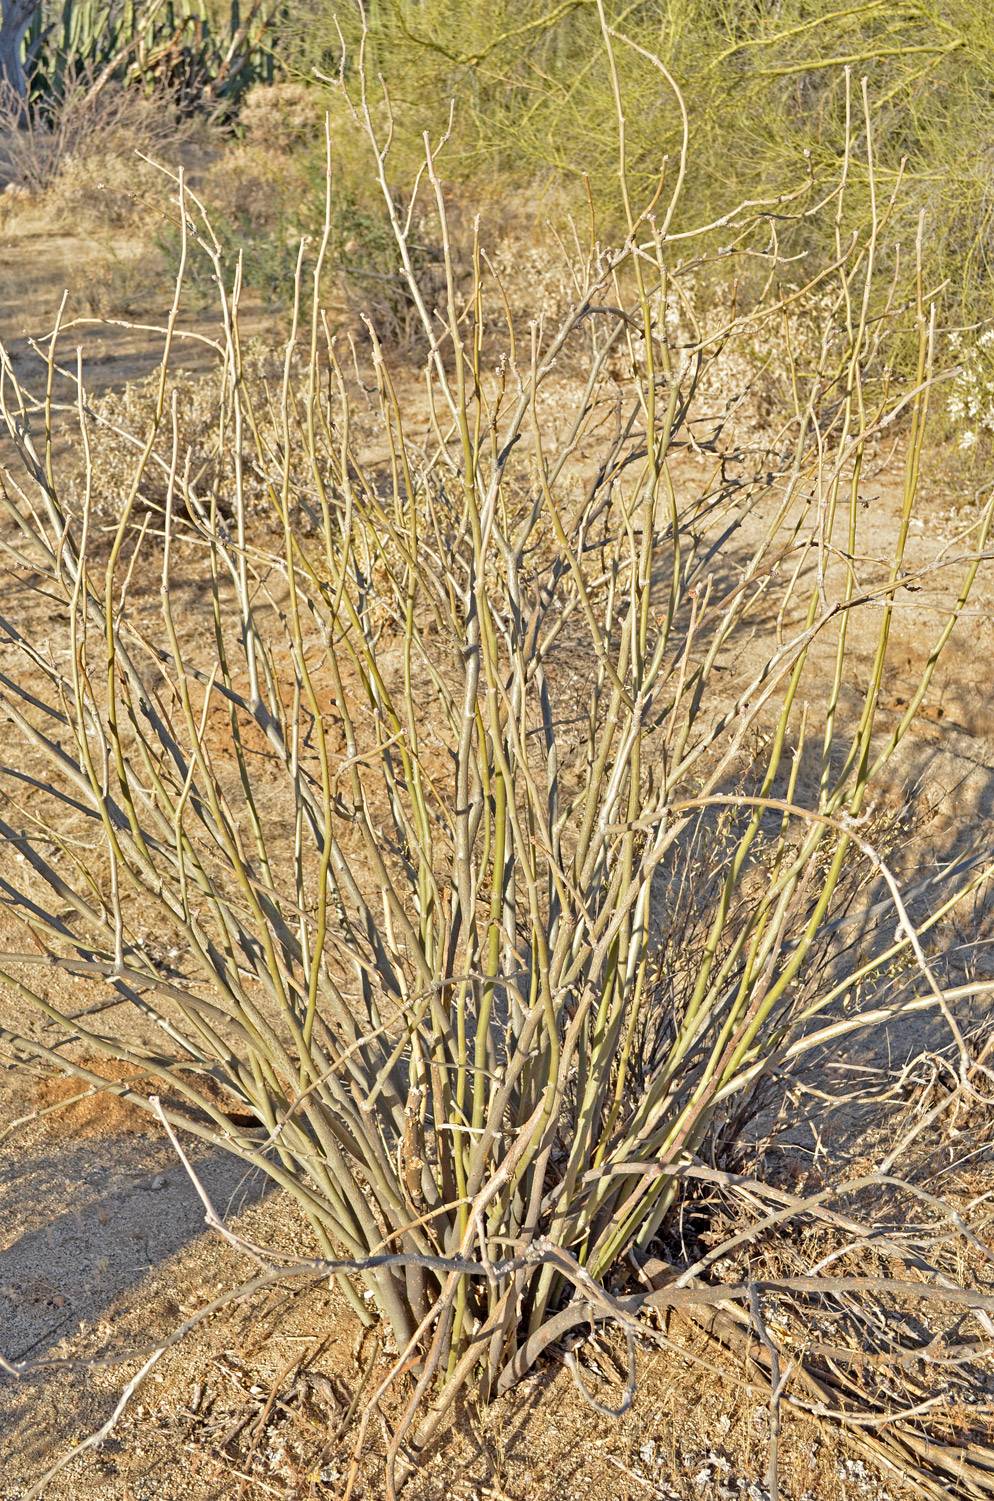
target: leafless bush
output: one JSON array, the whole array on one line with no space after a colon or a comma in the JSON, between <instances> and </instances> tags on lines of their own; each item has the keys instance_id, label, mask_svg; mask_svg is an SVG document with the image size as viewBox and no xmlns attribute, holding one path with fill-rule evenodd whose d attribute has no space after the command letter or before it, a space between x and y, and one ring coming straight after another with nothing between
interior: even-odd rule
<instances>
[{"instance_id":1,"label":"leafless bush","mask_svg":"<svg viewBox=\"0 0 994 1501\"><path fill-rule=\"evenodd\" d=\"M800 293L773 291L721 329L702 327L683 288L681 257L704 254L705 232L677 221L689 149L615 249L578 239L568 272L576 293L559 320L516 326L478 236L463 277L453 257L446 201L431 145L410 199L399 203L361 69L357 109L428 358L404 395L372 324L364 348L333 339L319 297L332 217L310 263L300 247L292 328L276 379L247 381L237 306L210 223L180 185L181 273L147 421L122 439L132 456L116 513L103 531L94 457L108 433L75 374L83 482L69 501L53 439L53 398L34 402L4 361L5 419L22 464L7 468L2 503L18 538L12 562L45 593L51 648L10 626L0 708L23 745L30 807L12 799L3 831L23 860L9 897L32 941L5 958L0 978L28 1009L162 1087L119 1091L173 1133L190 1132L244 1159L294 1196L312 1222L318 1255L301 1274L335 1273L359 1318L382 1315L398 1351L391 1379L420 1361L415 1390L390 1444L387 1488L428 1391L436 1401L419 1434L427 1443L460 1391L506 1392L555 1340L585 1325L615 1323L632 1360L644 1308L750 1299L749 1286L614 1291L659 1245L688 1173L718 1155L802 1058L888 1016L886 979L903 965L919 979L900 1007L935 1010L949 1025L962 1089L988 1074L964 1043L925 945L987 871L935 888L925 922L913 924L869 808L895 767L986 554L993 502L959 555L934 566L946 586L929 652L901 714L888 720L882 705L898 597L918 580L907 555L934 364L935 312L919 279L917 375L903 388L887 363L887 318L875 315L881 224L811 274L804 290L828 310L812 368L792 368L792 404L760 465L729 478L720 422L699 398L720 354L782 321ZM213 420L185 439L171 369L191 226L222 295ZM859 483L877 438L908 422L899 525L883 556L868 529ZM109 1013L71 1019L38 979L55 968L135 1009L143 1041L129 1045ZM778 262L768 215L744 205L725 226L741 255ZM429 300L410 245L416 214L430 215L442 252L443 294ZM90 1083L104 1081L23 1029L9 1040ZM845 180L825 200L779 198L777 214L833 212ZM197 632L179 620L179 590L199 586ZM868 667L851 640L857 615L869 624ZM145 618L137 590L152 577L157 620ZM854 941L845 924L858 897L868 916ZM603 23L607 71L623 41ZM267 503L269 532L252 522L257 499ZM61 345L50 339L50 392Z\"/></svg>"},{"instance_id":2,"label":"leafless bush","mask_svg":"<svg viewBox=\"0 0 994 1501\"><path fill-rule=\"evenodd\" d=\"M98 219L105 224L119 224L129 218L154 175L140 161L138 153L175 156L176 148L194 127L181 121L168 96L131 91L111 81L97 81L85 73L68 74L58 98L39 107L27 104L7 83L0 83L0 181L38 197L48 195L63 213Z\"/></svg>"}]
</instances>

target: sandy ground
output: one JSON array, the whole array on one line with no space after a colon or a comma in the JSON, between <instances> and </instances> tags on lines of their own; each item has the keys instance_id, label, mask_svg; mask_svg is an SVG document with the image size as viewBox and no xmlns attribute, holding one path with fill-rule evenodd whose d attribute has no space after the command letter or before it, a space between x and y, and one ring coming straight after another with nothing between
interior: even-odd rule
<instances>
[{"instance_id":1,"label":"sandy ground","mask_svg":"<svg viewBox=\"0 0 994 1501\"><path fill-rule=\"evenodd\" d=\"M20 1501L56 1459L106 1421L138 1360L84 1370L83 1361L97 1350L145 1351L212 1298L252 1274L252 1266L204 1226L204 1209L168 1142L151 1126L105 1101L76 1115L34 1113L52 1103L41 1074L7 1063L0 1068L0 1350L9 1359L78 1360L24 1382L0 1379L0 1499ZM75 1460L48 1488L53 1501L254 1501L254 1497L339 1497L348 1475L354 1400L371 1387L385 1360L335 1293L312 1287L264 1293L222 1310L165 1355L107 1443ZM618 1423L590 1413L563 1368L549 1364L512 1396L482 1414L464 1409L410 1494L426 1501L448 1497L500 1501L632 1501L653 1496L690 1501L763 1501L769 1428L768 1396L750 1387L741 1366L675 1320L665 1349L642 1358L636 1403ZM987 688L994 647L994 578L982 584L902 769L936 809L929 831L929 858L949 858L994 830L994 713ZM78 297L94 262L89 242L39 237L0 242L0 336L18 344L45 331L63 282ZM911 1494L830 1427L787 1416L781 1466L784 1501L901 1497ZM229 1159L200 1152L193 1161L216 1208L248 1237L304 1255L310 1246L293 1206ZM155 358L143 336L121 329L94 334L87 365L91 387L144 374ZM926 590L900 609L896 624L907 669L889 685L896 714L935 631L935 602ZM892 467L869 482L884 546L896 523L896 473ZM917 532L913 546L920 555L953 539L960 523L936 504L928 536ZM905 1034L880 1038L880 1062L897 1062L921 1040ZM375 1468L359 1474L355 1498L380 1495ZM0 996L0 1025L17 1001ZM847 1153L840 1144L834 1169L843 1172ZM859 644L861 665L869 662L869 639Z\"/></svg>"}]
</instances>

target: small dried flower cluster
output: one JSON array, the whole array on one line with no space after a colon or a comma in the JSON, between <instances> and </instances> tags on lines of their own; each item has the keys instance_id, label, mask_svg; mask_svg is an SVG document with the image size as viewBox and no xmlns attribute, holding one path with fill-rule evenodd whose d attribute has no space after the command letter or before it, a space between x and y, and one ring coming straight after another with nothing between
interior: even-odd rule
<instances>
[{"instance_id":1,"label":"small dried flower cluster","mask_svg":"<svg viewBox=\"0 0 994 1501\"><path fill-rule=\"evenodd\" d=\"M949 337L950 348L958 363L946 405L946 413L957 436L957 444L960 452L968 453L979 444L989 444L994 436L994 328L989 328L968 343L960 332L955 332Z\"/></svg>"}]
</instances>

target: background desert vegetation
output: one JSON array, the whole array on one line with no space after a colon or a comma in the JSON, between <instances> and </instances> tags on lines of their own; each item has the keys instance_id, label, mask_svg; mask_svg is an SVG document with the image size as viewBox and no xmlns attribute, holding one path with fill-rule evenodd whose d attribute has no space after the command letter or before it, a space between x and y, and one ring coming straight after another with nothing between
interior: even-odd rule
<instances>
[{"instance_id":1,"label":"background desert vegetation","mask_svg":"<svg viewBox=\"0 0 994 1501\"><path fill-rule=\"evenodd\" d=\"M994 1491L990 963L993 337L990 315L992 22L980 3L607 3L91 3L1 3L0 475L0 1102L0 1401L6 1497L381 1497L986 1497Z\"/></svg>"}]
</instances>

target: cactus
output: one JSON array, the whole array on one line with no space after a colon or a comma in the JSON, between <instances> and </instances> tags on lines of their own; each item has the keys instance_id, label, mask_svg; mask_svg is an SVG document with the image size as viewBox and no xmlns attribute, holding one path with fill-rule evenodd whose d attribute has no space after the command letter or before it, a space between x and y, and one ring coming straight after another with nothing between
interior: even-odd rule
<instances>
[{"instance_id":1,"label":"cactus","mask_svg":"<svg viewBox=\"0 0 994 1501\"><path fill-rule=\"evenodd\" d=\"M22 63L32 104L43 106L60 96L68 76L86 72L102 79L115 78L131 86L154 87L166 82L180 93L186 107L230 108L253 82L272 81L275 67L269 35L279 7L278 0L252 0L244 9L239 0L231 0L225 19L212 19L206 0L56 0L39 0L21 44Z\"/></svg>"}]
</instances>

